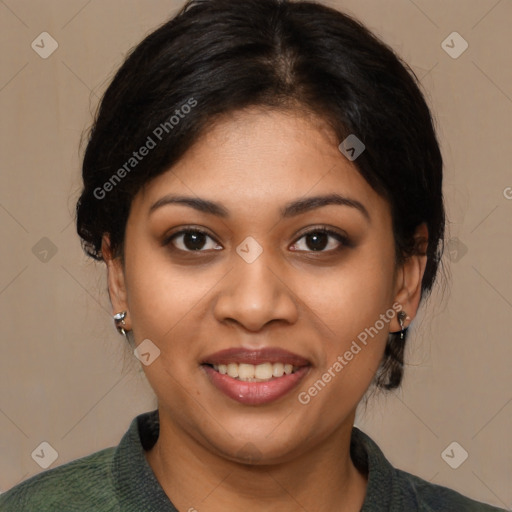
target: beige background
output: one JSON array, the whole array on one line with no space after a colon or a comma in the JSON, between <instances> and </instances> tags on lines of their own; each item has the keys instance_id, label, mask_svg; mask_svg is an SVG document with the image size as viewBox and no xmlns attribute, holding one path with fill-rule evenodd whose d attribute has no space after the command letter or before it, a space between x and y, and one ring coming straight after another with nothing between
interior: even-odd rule
<instances>
[{"instance_id":1,"label":"beige background","mask_svg":"<svg viewBox=\"0 0 512 512\"><path fill-rule=\"evenodd\" d=\"M4 491L24 479L41 471L30 455L45 440L59 453L52 467L118 443L134 415L157 407L153 394L140 369L140 363L127 352L111 321L104 267L83 256L73 222L73 209L79 191L80 135L89 125L99 97L129 48L172 15L183 2L167 0L46 0L0 0L1 64L0 68L1 148L0 202L0 327L1 345L0 372L0 490ZM356 15L401 54L421 79L436 117L445 161L445 192L447 201L449 250L446 255L447 287L439 287L414 324L408 345L406 376L402 390L372 402L365 414L362 409L356 424L372 436L395 466L478 499L510 510L512 503L512 422L511 349L512 278L510 253L512 248L512 187L510 130L512 113L512 68L510 64L512 0L365 0L332 1L328 4ZM469 48L455 60L446 53L440 43L455 30L469 43ZM58 42L58 49L45 60L30 47L33 40L45 30ZM440 454L454 440L470 454L461 466L452 470Z\"/></svg>"}]
</instances>

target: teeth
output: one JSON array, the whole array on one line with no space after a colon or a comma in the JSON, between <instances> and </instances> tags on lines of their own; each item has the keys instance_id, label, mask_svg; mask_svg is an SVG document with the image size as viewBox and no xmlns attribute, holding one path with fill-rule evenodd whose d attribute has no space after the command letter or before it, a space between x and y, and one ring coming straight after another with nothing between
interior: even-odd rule
<instances>
[{"instance_id":1,"label":"teeth","mask_svg":"<svg viewBox=\"0 0 512 512\"><path fill-rule=\"evenodd\" d=\"M284 373L284 367L283 363L274 363L273 366L273 373L272 373L274 377L281 377Z\"/></svg>"},{"instance_id":2,"label":"teeth","mask_svg":"<svg viewBox=\"0 0 512 512\"><path fill-rule=\"evenodd\" d=\"M227 364L213 365L213 368L221 374L226 374L231 377L242 381L253 382L259 382L271 380L273 378L278 378L283 376L284 374L289 375L296 371L298 368L290 364L265 362L267 363L256 365L241 363L231 363Z\"/></svg>"},{"instance_id":3,"label":"teeth","mask_svg":"<svg viewBox=\"0 0 512 512\"><path fill-rule=\"evenodd\" d=\"M251 379L255 377L255 366L250 364L239 364L238 367L238 375L239 379L244 380L246 380Z\"/></svg>"},{"instance_id":4,"label":"teeth","mask_svg":"<svg viewBox=\"0 0 512 512\"><path fill-rule=\"evenodd\" d=\"M238 376L238 364L234 363L231 363L227 365L227 373L230 377L235 378L239 377Z\"/></svg>"},{"instance_id":5,"label":"teeth","mask_svg":"<svg viewBox=\"0 0 512 512\"><path fill-rule=\"evenodd\" d=\"M261 364L254 367L255 368L254 372L254 376L259 379L268 379L272 378L273 374L273 367L271 363L263 363L265 364Z\"/></svg>"}]
</instances>

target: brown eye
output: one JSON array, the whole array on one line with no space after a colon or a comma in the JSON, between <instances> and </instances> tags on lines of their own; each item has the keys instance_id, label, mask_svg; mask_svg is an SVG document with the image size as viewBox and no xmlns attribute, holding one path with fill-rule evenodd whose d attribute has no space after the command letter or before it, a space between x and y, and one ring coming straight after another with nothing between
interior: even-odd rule
<instances>
[{"instance_id":1,"label":"brown eye","mask_svg":"<svg viewBox=\"0 0 512 512\"><path fill-rule=\"evenodd\" d=\"M174 234L169 238L167 239L164 245L172 244L176 249L187 252L210 250L221 248L213 239L210 235L203 231L195 229L185 229ZM212 242L208 242L209 239Z\"/></svg>"},{"instance_id":2,"label":"brown eye","mask_svg":"<svg viewBox=\"0 0 512 512\"><path fill-rule=\"evenodd\" d=\"M293 250L300 251L325 252L338 249L342 246L349 245L347 237L335 231L327 229L318 229L318 228L305 233L293 246L297 246L300 240L304 239L305 241L301 248L295 249ZM332 239L336 240L333 243Z\"/></svg>"}]
</instances>

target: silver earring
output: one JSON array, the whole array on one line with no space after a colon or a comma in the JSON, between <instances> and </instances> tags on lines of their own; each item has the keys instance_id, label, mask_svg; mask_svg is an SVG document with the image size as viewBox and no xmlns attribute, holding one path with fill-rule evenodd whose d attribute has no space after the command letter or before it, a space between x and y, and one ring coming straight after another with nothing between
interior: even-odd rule
<instances>
[{"instance_id":1,"label":"silver earring","mask_svg":"<svg viewBox=\"0 0 512 512\"><path fill-rule=\"evenodd\" d=\"M406 312L402 310L398 312L397 316L400 326L400 339L402 340L404 339L404 335L406 328L404 328L404 321L407 317L407 316Z\"/></svg>"},{"instance_id":2,"label":"silver earring","mask_svg":"<svg viewBox=\"0 0 512 512\"><path fill-rule=\"evenodd\" d=\"M121 335L127 336L127 331L122 326L126 325L125 324L125 319L127 314L126 310L122 312L118 313L113 316L115 323L116 328Z\"/></svg>"}]
</instances>

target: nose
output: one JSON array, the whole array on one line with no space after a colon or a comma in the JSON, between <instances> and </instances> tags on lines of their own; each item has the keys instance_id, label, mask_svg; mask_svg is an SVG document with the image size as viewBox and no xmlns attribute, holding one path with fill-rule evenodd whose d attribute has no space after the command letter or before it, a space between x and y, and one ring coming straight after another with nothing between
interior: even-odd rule
<instances>
[{"instance_id":1,"label":"nose","mask_svg":"<svg viewBox=\"0 0 512 512\"><path fill-rule=\"evenodd\" d=\"M242 326L247 330L255 332L259 331L272 321L281 321L288 324L296 323L298 316L298 309L294 291L286 279L286 274L276 263L271 261L268 251L264 251L255 261L249 263L234 253L234 266L220 285L214 309L214 314L219 323L234 322Z\"/></svg>"}]
</instances>

